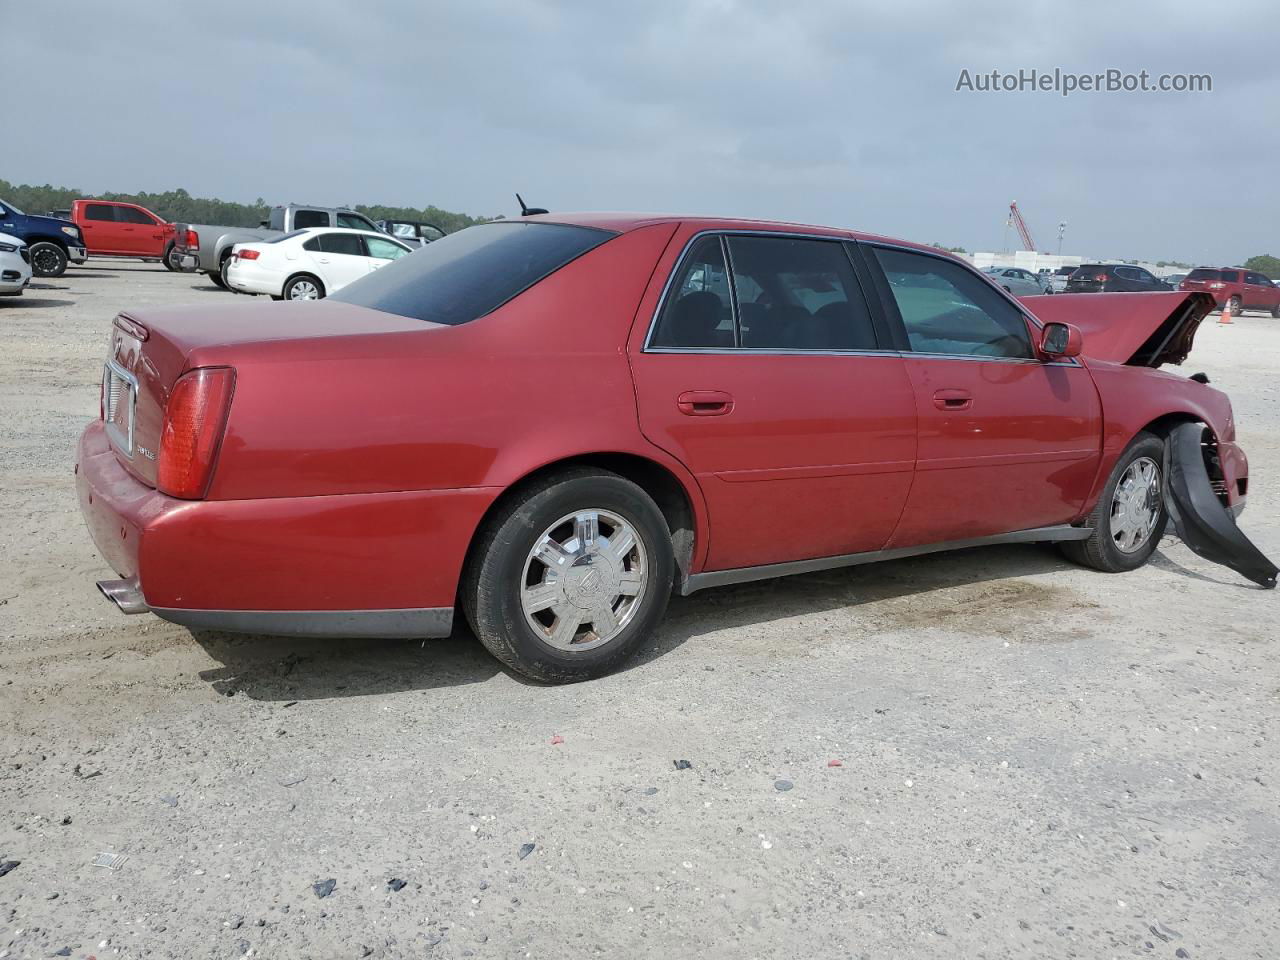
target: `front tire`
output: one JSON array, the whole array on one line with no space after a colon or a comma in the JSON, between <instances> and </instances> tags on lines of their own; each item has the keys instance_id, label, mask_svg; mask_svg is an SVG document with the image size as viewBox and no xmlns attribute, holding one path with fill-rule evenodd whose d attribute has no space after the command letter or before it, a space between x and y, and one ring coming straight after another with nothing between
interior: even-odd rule
<instances>
[{"instance_id":1,"label":"front tire","mask_svg":"<svg viewBox=\"0 0 1280 960\"><path fill-rule=\"evenodd\" d=\"M315 276L308 274L302 274L289 279L284 286L282 292L282 298L286 300L317 300L325 297L325 291L323 283Z\"/></svg>"},{"instance_id":2,"label":"front tire","mask_svg":"<svg viewBox=\"0 0 1280 960\"><path fill-rule=\"evenodd\" d=\"M61 277L67 269L68 259L67 251L57 243L42 241L32 245L29 252L33 275L41 277Z\"/></svg>"},{"instance_id":3,"label":"front tire","mask_svg":"<svg viewBox=\"0 0 1280 960\"><path fill-rule=\"evenodd\" d=\"M1232 316L1240 316L1242 312L1242 302L1241 297L1237 295L1234 295L1229 298L1228 305Z\"/></svg>"},{"instance_id":4,"label":"front tire","mask_svg":"<svg viewBox=\"0 0 1280 960\"><path fill-rule=\"evenodd\" d=\"M1120 457L1087 523L1094 531L1088 540L1061 543L1062 552L1073 561L1104 572L1126 572L1144 565L1158 546L1168 521L1163 495L1163 461L1165 444L1161 438L1144 431L1138 435Z\"/></svg>"},{"instance_id":5,"label":"front tire","mask_svg":"<svg viewBox=\"0 0 1280 960\"><path fill-rule=\"evenodd\" d=\"M546 683L569 683L597 678L613 671L653 637L667 607L675 571L672 543L665 519L654 501L642 488L620 476L602 471L579 469L548 477L523 492L487 521L472 550L462 587L462 605L474 633L491 653L518 674Z\"/></svg>"},{"instance_id":6,"label":"front tire","mask_svg":"<svg viewBox=\"0 0 1280 960\"><path fill-rule=\"evenodd\" d=\"M174 244L169 244L166 248L163 255L162 261L167 270L175 272L179 270L179 255Z\"/></svg>"}]
</instances>

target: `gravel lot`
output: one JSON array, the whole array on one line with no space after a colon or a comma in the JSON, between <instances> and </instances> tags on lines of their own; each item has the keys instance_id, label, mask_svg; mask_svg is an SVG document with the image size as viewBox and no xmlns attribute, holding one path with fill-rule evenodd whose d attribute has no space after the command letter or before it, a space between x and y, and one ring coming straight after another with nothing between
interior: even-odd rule
<instances>
[{"instance_id":1,"label":"gravel lot","mask_svg":"<svg viewBox=\"0 0 1280 960\"><path fill-rule=\"evenodd\" d=\"M468 637L422 642L318 642L196 634L150 617L123 618L93 588L112 572L99 560L77 513L72 477L75 437L95 411L110 318L123 306L237 300L200 279L136 262L93 262L0 303L0 855L21 864L0 878L0 957L240 957L1048 957L1275 958L1280 952L1279 601L1170 538L1144 570L1114 577L1070 566L1048 547L991 548L724 589L675 601L657 648L622 673L592 684L544 689L508 676ZM1243 526L1266 553L1280 556L1280 321L1249 314L1231 326L1204 325L1185 371L1204 370L1233 397L1253 481ZM93 865L102 852L128 857L116 871ZM312 884L333 878L333 893L320 899Z\"/></svg>"}]
</instances>

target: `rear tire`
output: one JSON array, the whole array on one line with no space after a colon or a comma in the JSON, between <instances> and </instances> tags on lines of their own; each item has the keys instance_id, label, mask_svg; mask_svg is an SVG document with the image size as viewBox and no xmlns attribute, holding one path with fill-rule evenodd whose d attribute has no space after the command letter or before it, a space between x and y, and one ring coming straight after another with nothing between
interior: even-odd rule
<instances>
[{"instance_id":1,"label":"rear tire","mask_svg":"<svg viewBox=\"0 0 1280 960\"><path fill-rule=\"evenodd\" d=\"M67 251L63 247L56 243L48 241L41 241L32 245L29 252L33 275L41 277L61 277L67 269L68 259Z\"/></svg>"},{"instance_id":2,"label":"rear tire","mask_svg":"<svg viewBox=\"0 0 1280 960\"><path fill-rule=\"evenodd\" d=\"M483 645L506 666L525 677L548 683L571 683L596 678L612 672L652 638L665 613L675 572L671 537L663 514L644 489L618 475L598 470L575 469L537 481L488 520L476 538L463 578L461 598L468 621Z\"/></svg>"},{"instance_id":3,"label":"rear tire","mask_svg":"<svg viewBox=\"0 0 1280 960\"><path fill-rule=\"evenodd\" d=\"M226 279L226 272L231 256L231 251L229 250L220 257L217 274L210 273L211 278L214 278L215 282L219 287L229 290L231 289Z\"/></svg>"},{"instance_id":4,"label":"rear tire","mask_svg":"<svg viewBox=\"0 0 1280 960\"><path fill-rule=\"evenodd\" d=\"M1061 551L1074 562L1105 572L1126 572L1144 565L1158 546L1168 521L1163 495L1162 475L1165 443L1159 436L1143 431L1137 435L1120 457L1095 507L1086 522L1093 532L1088 540L1060 543ZM1128 535L1135 530L1144 535L1131 542Z\"/></svg>"},{"instance_id":5,"label":"rear tire","mask_svg":"<svg viewBox=\"0 0 1280 960\"><path fill-rule=\"evenodd\" d=\"M1228 305L1232 316L1240 316L1242 312L1242 302L1241 297L1237 295L1234 295L1229 298Z\"/></svg>"},{"instance_id":6,"label":"rear tire","mask_svg":"<svg viewBox=\"0 0 1280 960\"><path fill-rule=\"evenodd\" d=\"M289 279L284 286L282 292L282 299L289 300L310 300L323 299L326 295L323 283L315 276L308 274L300 274Z\"/></svg>"},{"instance_id":7,"label":"rear tire","mask_svg":"<svg viewBox=\"0 0 1280 960\"><path fill-rule=\"evenodd\" d=\"M1271 317L1280 319L1280 303L1279 303L1271 308Z\"/></svg>"}]
</instances>

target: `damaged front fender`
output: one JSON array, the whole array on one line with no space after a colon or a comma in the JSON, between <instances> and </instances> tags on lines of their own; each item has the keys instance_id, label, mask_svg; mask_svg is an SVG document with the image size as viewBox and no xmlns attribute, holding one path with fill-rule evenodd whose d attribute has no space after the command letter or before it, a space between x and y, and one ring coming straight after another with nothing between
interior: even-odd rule
<instances>
[{"instance_id":1,"label":"damaged front fender","mask_svg":"<svg viewBox=\"0 0 1280 960\"><path fill-rule=\"evenodd\" d=\"M1197 555L1230 568L1267 589L1275 588L1278 570L1239 529L1232 514L1215 493L1206 467L1203 446L1204 427L1197 423L1182 423L1173 428L1169 434L1164 455L1164 496L1167 509L1179 536Z\"/></svg>"}]
</instances>

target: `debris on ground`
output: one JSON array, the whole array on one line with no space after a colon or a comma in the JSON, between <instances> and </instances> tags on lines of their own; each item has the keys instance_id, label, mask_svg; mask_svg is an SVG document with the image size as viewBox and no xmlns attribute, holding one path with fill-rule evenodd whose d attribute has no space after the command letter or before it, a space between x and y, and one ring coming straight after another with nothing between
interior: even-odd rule
<instances>
[{"instance_id":1,"label":"debris on ground","mask_svg":"<svg viewBox=\"0 0 1280 960\"><path fill-rule=\"evenodd\" d=\"M397 892L401 890L407 885L407 881L399 878L391 878L387 880L387 885L390 890L394 892Z\"/></svg>"},{"instance_id":2,"label":"debris on ground","mask_svg":"<svg viewBox=\"0 0 1280 960\"><path fill-rule=\"evenodd\" d=\"M307 775L300 775L293 778L282 780L280 782L280 786L288 788L297 785L307 780Z\"/></svg>"},{"instance_id":3,"label":"debris on ground","mask_svg":"<svg viewBox=\"0 0 1280 960\"><path fill-rule=\"evenodd\" d=\"M562 736L556 734L551 737L550 742L551 745L556 745L563 744L564 740Z\"/></svg>"},{"instance_id":4,"label":"debris on ground","mask_svg":"<svg viewBox=\"0 0 1280 960\"><path fill-rule=\"evenodd\" d=\"M160 798L161 802L171 807L176 807L178 804L178 797L175 795L167 795Z\"/></svg>"},{"instance_id":5,"label":"debris on ground","mask_svg":"<svg viewBox=\"0 0 1280 960\"><path fill-rule=\"evenodd\" d=\"M336 879L332 878L313 883L312 888L317 898L326 898L333 892L336 887Z\"/></svg>"},{"instance_id":6,"label":"debris on ground","mask_svg":"<svg viewBox=\"0 0 1280 960\"><path fill-rule=\"evenodd\" d=\"M525 843L519 848L518 855L518 859L523 860L533 852L536 845L533 843Z\"/></svg>"},{"instance_id":7,"label":"debris on ground","mask_svg":"<svg viewBox=\"0 0 1280 960\"><path fill-rule=\"evenodd\" d=\"M674 766L676 770L683 770L692 769L692 765L690 761L686 759L673 760Z\"/></svg>"},{"instance_id":8,"label":"debris on ground","mask_svg":"<svg viewBox=\"0 0 1280 960\"><path fill-rule=\"evenodd\" d=\"M843 765L841 759L832 759L828 761L827 766L830 768L842 767Z\"/></svg>"},{"instance_id":9,"label":"debris on ground","mask_svg":"<svg viewBox=\"0 0 1280 960\"><path fill-rule=\"evenodd\" d=\"M127 859L127 855L104 852L98 854L92 862L93 866L106 868L112 871L118 871Z\"/></svg>"},{"instance_id":10,"label":"debris on ground","mask_svg":"<svg viewBox=\"0 0 1280 960\"><path fill-rule=\"evenodd\" d=\"M791 781L784 779L778 779L774 784L776 790L780 792L785 792L793 789L794 785Z\"/></svg>"},{"instance_id":11,"label":"debris on ground","mask_svg":"<svg viewBox=\"0 0 1280 960\"><path fill-rule=\"evenodd\" d=\"M22 861L12 860L0 861L0 877L5 876L20 865Z\"/></svg>"}]
</instances>

